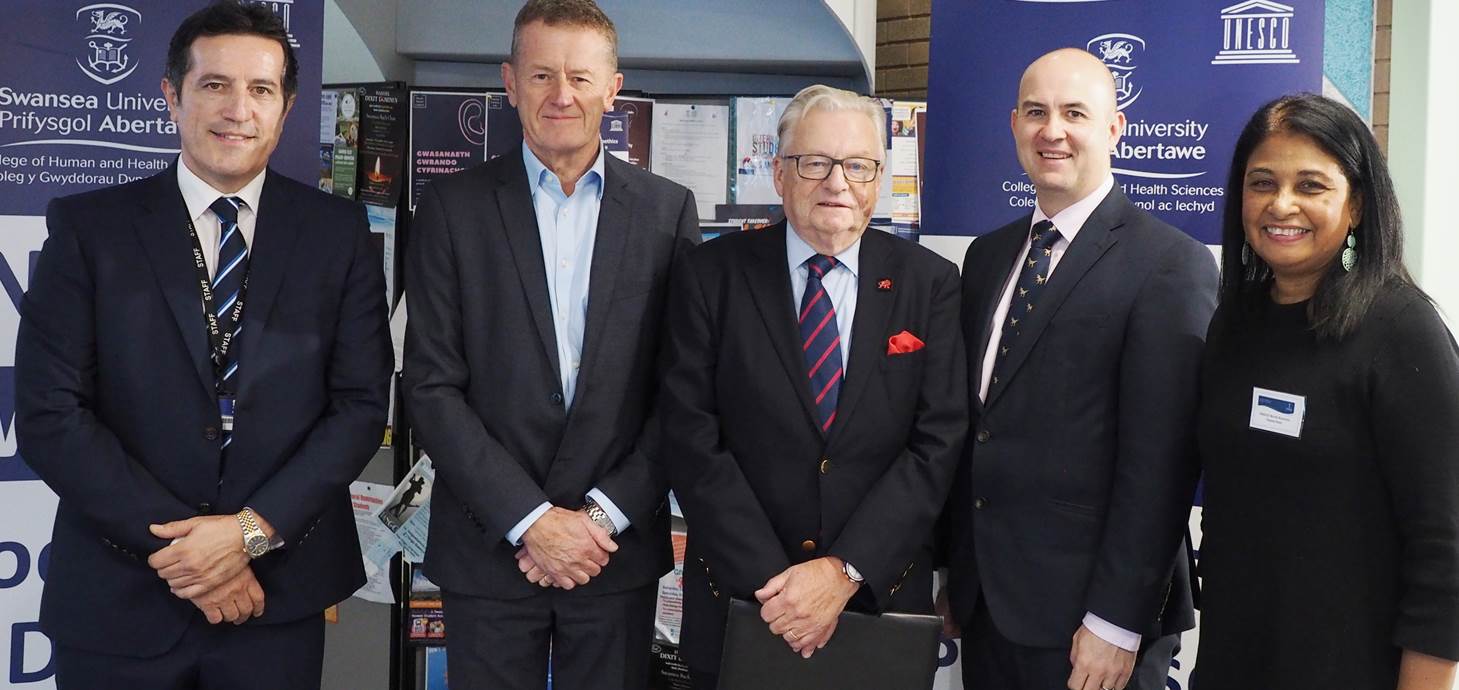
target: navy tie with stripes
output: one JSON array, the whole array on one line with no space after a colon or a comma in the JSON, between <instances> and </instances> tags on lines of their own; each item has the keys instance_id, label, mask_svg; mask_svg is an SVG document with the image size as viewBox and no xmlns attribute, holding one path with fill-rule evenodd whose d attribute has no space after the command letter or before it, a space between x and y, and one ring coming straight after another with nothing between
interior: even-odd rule
<instances>
[{"instance_id":1,"label":"navy tie with stripes","mask_svg":"<svg viewBox=\"0 0 1459 690\"><path fill-rule=\"evenodd\" d=\"M835 418L840 386L843 378L843 366L839 335L834 307L822 283L824 276L838 265L834 258L817 254L806 261L808 272L806 286L799 314L799 327L812 397L823 433L828 432Z\"/></svg>"},{"instance_id":2,"label":"navy tie with stripes","mask_svg":"<svg viewBox=\"0 0 1459 690\"><path fill-rule=\"evenodd\" d=\"M214 297L214 314L222 333L229 334L229 345L224 361L218 363L219 379L217 383L220 394L231 394L237 390L238 348L237 339L242 329L240 297L244 287L248 258L248 248L238 224L238 212L245 202L237 197L220 197L210 207L220 221L219 255L211 286ZM226 448L231 441L231 431L224 431L222 448Z\"/></svg>"}]
</instances>

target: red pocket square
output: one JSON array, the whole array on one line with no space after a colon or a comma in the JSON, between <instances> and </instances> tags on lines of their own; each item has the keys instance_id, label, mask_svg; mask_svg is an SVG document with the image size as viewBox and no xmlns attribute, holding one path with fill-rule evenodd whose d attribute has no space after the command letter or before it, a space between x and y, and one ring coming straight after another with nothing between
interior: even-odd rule
<instances>
[{"instance_id":1,"label":"red pocket square","mask_svg":"<svg viewBox=\"0 0 1459 690\"><path fill-rule=\"evenodd\" d=\"M922 349L925 345L923 341L908 331L904 330L899 333L890 337L888 341L888 346L887 355L893 355L904 354L914 352Z\"/></svg>"}]
</instances>

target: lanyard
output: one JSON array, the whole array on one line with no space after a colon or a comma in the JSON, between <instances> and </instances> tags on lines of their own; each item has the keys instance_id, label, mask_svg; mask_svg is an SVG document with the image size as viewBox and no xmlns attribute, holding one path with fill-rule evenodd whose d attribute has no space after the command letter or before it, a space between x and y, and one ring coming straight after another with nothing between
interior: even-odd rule
<instances>
[{"instance_id":1,"label":"lanyard","mask_svg":"<svg viewBox=\"0 0 1459 690\"><path fill-rule=\"evenodd\" d=\"M206 265L202 245L193 223L190 219L186 225L192 242L193 258L202 299L206 325L211 347L211 353L217 389L220 394L230 393L224 383L223 375L228 356L233 346L233 329L224 330L215 310L215 296L212 289L212 280ZM249 259L245 258L243 279L238 296L230 312L232 325L241 323L250 272Z\"/></svg>"}]
</instances>

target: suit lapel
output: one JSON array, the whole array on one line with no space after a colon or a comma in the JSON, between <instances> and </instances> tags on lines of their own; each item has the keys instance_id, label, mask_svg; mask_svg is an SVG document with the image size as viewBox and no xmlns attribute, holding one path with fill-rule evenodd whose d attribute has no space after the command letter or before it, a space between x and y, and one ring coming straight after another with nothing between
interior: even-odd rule
<instances>
[{"instance_id":1,"label":"suit lapel","mask_svg":"<svg viewBox=\"0 0 1459 690\"><path fill-rule=\"evenodd\" d=\"M195 265L186 231L188 214L176 181L176 164L167 171L153 178L151 195L147 200L148 212L134 221L134 228L145 251L159 285L172 313L201 383L211 395L214 385L211 358Z\"/></svg>"},{"instance_id":2,"label":"suit lapel","mask_svg":"<svg viewBox=\"0 0 1459 690\"><path fill-rule=\"evenodd\" d=\"M1036 308L1026 319L1021 333L1010 347L1004 372L999 382L990 384L987 400L984 407L991 407L1016 374L1060 306L1071 293L1073 288L1117 240L1113 231L1121 225L1124 196L1115 188L1096 209L1083 226L1060 260L1037 302Z\"/></svg>"},{"instance_id":3,"label":"suit lapel","mask_svg":"<svg viewBox=\"0 0 1459 690\"><path fill-rule=\"evenodd\" d=\"M810 393L805 363L800 344L785 248L786 223L782 223L756 232L764 234L754 245L754 258L743 266L752 297L764 323L769 340L802 404L809 425L818 426L816 409Z\"/></svg>"},{"instance_id":4,"label":"suit lapel","mask_svg":"<svg viewBox=\"0 0 1459 690\"><path fill-rule=\"evenodd\" d=\"M869 229L864 232L859 253L859 264L857 301L853 321L850 359L838 404L836 418L831 430L832 437L846 426L871 379L884 373L879 363L885 359L887 328L895 302L895 291L877 289L877 284L883 279L890 279L894 287L900 280L900 263L887 245L894 240L876 229Z\"/></svg>"},{"instance_id":5,"label":"suit lapel","mask_svg":"<svg viewBox=\"0 0 1459 690\"><path fill-rule=\"evenodd\" d=\"M633 194L619 168L620 162L605 151L599 154L605 157L604 193L600 206L589 279L589 296L582 355L583 371L596 371L588 363L593 362L601 348L618 277L623 272L625 247L630 230L629 222L632 216ZM579 393L585 389L580 378L578 388Z\"/></svg>"},{"instance_id":6,"label":"suit lapel","mask_svg":"<svg viewBox=\"0 0 1459 690\"><path fill-rule=\"evenodd\" d=\"M521 149L517 148L511 153L505 154L508 158L505 165L500 168L495 195L507 241L528 306L546 356L553 366L554 380L559 380L561 371L551 310L548 300L547 280L535 211ZM485 213L487 209L484 201L475 212Z\"/></svg>"},{"instance_id":7,"label":"suit lapel","mask_svg":"<svg viewBox=\"0 0 1459 690\"><path fill-rule=\"evenodd\" d=\"M1015 258L1022 249L1023 241L1027 237L1030 217L1025 217L1013 231L986 236L973 242L989 242L989 265L977 279L982 283L977 294L984 296L972 317L971 326L977 330L967 334L966 341L970 349L969 353L972 390L971 398L975 408L980 409L983 404L977 395L982 380L984 359L992 329L992 320L1014 264Z\"/></svg>"},{"instance_id":8,"label":"suit lapel","mask_svg":"<svg viewBox=\"0 0 1459 690\"><path fill-rule=\"evenodd\" d=\"M238 397L244 397L264 368L248 366L250 355L258 352L274 304L295 253L294 248L300 233L295 200L284 185L277 181L277 173L270 169L267 173L261 195L252 244L249 250L248 272L242 330L239 345Z\"/></svg>"}]
</instances>

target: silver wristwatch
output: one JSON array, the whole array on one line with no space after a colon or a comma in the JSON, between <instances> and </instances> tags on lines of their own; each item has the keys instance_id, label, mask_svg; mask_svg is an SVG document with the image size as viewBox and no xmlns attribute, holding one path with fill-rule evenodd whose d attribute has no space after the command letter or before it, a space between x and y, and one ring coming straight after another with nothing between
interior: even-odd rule
<instances>
[{"instance_id":1,"label":"silver wristwatch","mask_svg":"<svg viewBox=\"0 0 1459 690\"><path fill-rule=\"evenodd\" d=\"M849 562L843 560L843 573L851 582L859 585L864 583L864 578L860 572Z\"/></svg>"},{"instance_id":2,"label":"silver wristwatch","mask_svg":"<svg viewBox=\"0 0 1459 690\"><path fill-rule=\"evenodd\" d=\"M596 501L589 499L582 509L591 520L600 527L604 529L611 536L617 536L617 529L611 518L601 506Z\"/></svg>"}]
</instances>

